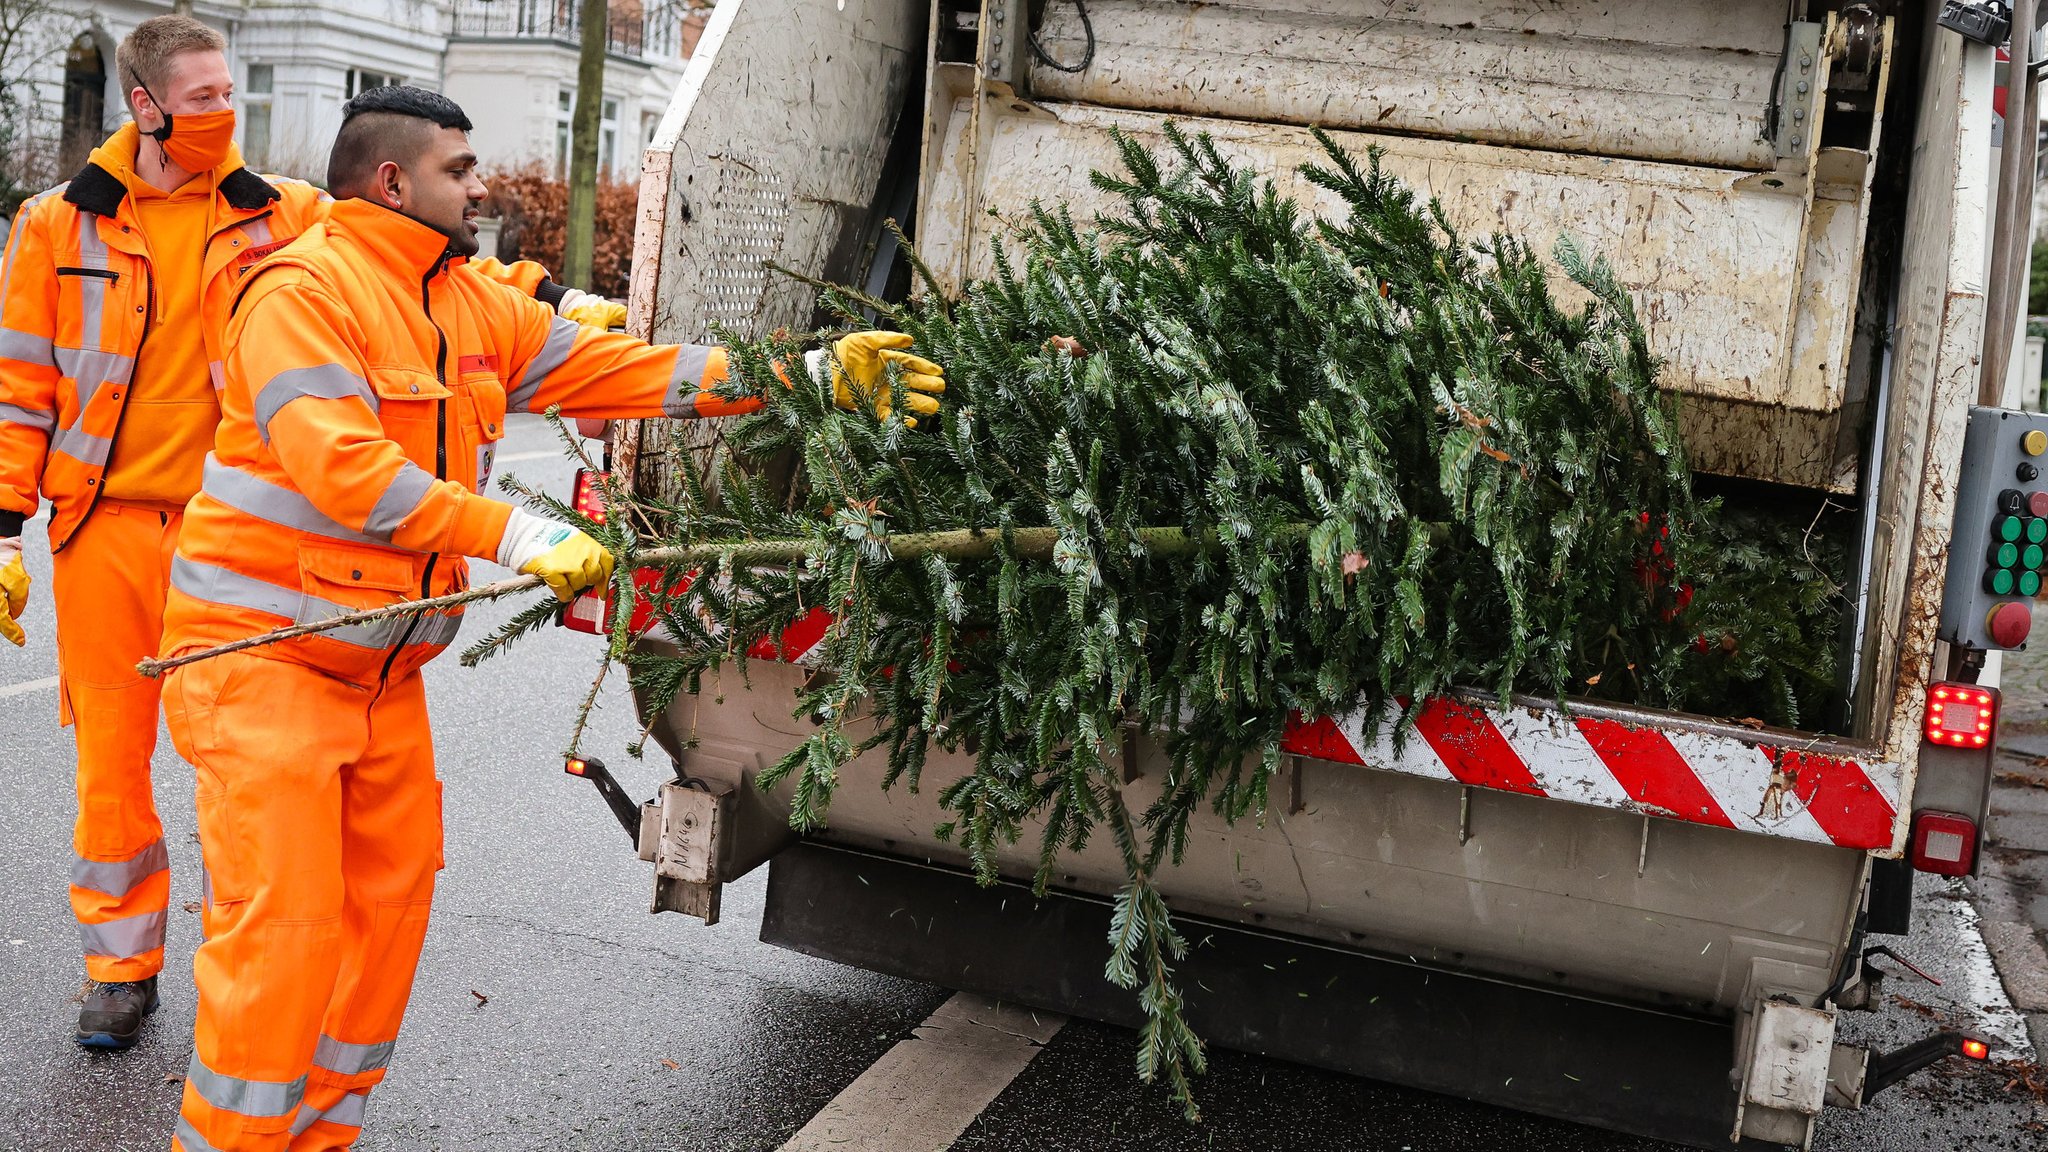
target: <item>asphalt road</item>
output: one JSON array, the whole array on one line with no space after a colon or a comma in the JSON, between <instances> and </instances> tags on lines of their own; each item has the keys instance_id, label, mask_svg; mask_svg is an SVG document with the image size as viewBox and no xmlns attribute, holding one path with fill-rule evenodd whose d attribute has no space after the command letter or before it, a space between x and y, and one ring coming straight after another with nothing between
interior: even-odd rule
<instances>
[{"instance_id":1,"label":"asphalt road","mask_svg":"<svg viewBox=\"0 0 2048 1152\"><path fill-rule=\"evenodd\" d=\"M597 655L595 639L550 629L473 672L447 656L429 672L440 771L446 781L447 857L423 964L390 1079L370 1097L364 1152L406 1149L775 1151L947 1000L947 990L866 974L768 947L755 941L765 877L759 873L727 889L720 925L646 914L650 877L588 785L561 774L559 755ZM0 838L10 882L0 921L0 1150L107 1152L166 1148L191 1042L191 954L198 942L198 874L189 771L162 741L155 779L173 862L173 905L163 1008L134 1052L89 1054L70 1042L80 970L64 892L72 812L70 735L57 728L51 629L41 522L29 528L29 568L39 583L27 619L31 647L0 652ZM1152 1150L1446 1152L1474 1149L1639 1150L1654 1144L1464 1102L1222 1052L1200 1087L1206 1122L1190 1128L1163 1094L1133 1081L1129 1033L1076 1021L1062 1027L970 1124L953 1147L988 1152ZM1830 1113L1819 1146L1829 1150L2039 1149L2038 1114L1991 1073L1924 1078L1860 1115ZM1924 1033L1930 1016L1952 1018L2024 1045L2024 1032L2009 1009L1985 1015L1974 1006L2004 1003L1960 893L1929 884L1910 953L1945 986L1893 984L1884 1012L1847 1017L1845 1031L1882 1046ZM632 736L628 700L614 677L589 737L635 794L648 794L665 772L616 754ZM515 422L500 462L529 481L565 492L570 472L538 422ZM514 609L497 605L472 613L469 640Z\"/></svg>"}]
</instances>

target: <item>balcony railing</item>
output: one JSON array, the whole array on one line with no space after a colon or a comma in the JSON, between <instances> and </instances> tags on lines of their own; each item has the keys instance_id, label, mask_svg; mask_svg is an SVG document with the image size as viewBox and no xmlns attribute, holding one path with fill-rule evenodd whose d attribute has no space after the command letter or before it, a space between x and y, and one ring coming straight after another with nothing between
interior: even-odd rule
<instances>
[{"instance_id":1,"label":"balcony railing","mask_svg":"<svg viewBox=\"0 0 2048 1152\"><path fill-rule=\"evenodd\" d=\"M579 0L457 0L453 6L451 35L456 38L483 39L551 40L573 46L580 44ZM675 48L673 33L648 26L674 22L673 18L654 14L667 8L657 0L645 15L640 11L612 13L606 32L607 50L625 56L673 55Z\"/></svg>"}]
</instances>

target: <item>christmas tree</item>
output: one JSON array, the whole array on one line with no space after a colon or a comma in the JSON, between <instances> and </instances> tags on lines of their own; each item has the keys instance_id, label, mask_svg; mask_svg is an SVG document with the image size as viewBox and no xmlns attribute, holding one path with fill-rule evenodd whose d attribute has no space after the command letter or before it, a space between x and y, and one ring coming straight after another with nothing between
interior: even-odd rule
<instances>
[{"instance_id":1,"label":"christmas tree","mask_svg":"<svg viewBox=\"0 0 2048 1152\"><path fill-rule=\"evenodd\" d=\"M836 614L797 709L823 723L768 775L794 784L794 826L819 828L845 766L870 750L886 758L885 784L917 787L931 747L970 755L974 771L942 785L948 836L992 883L1000 848L1036 834L1042 890L1062 853L1109 834L1129 874L1114 906L1108 979L1139 990L1146 1015L1136 1062L1187 1102L1204 1050L1184 1021L1173 966L1185 953L1156 880L1186 849L1189 816L1205 803L1229 818L1262 817L1288 719L1408 706L1454 688L1607 699L1794 723L1830 701L1841 549L1816 532L1697 497L1673 410L1629 297L1603 262L1563 239L1544 257L1518 237L1461 237L1437 207L1323 137L1325 157L1302 171L1343 205L1341 219L1317 219L1201 138L1167 127L1165 160L1120 137L1123 172L1092 177L1120 206L1086 225L1044 204L994 254L994 274L951 301L934 290L901 305L826 286L824 306L858 326L877 314L948 371L944 411L912 430L899 395L888 419L836 410L829 389L786 372L813 339L735 341L728 393L764 401L708 463L677 457L672 497L610 489L615 513L599 526L549 504L622 552L726 541L654 600L677 652L633 650L619 611L612 645L656 708L819 605ZM1128 732L1156 733L1171 761L1160 800L1134 811L1122 793ZM1584 302L1567 308L1553 292L1553 272L1577 286ZM546 618L543 604L483 650ZM634 595L623 564L617 594Z\"/></svg>"}]
</instances>

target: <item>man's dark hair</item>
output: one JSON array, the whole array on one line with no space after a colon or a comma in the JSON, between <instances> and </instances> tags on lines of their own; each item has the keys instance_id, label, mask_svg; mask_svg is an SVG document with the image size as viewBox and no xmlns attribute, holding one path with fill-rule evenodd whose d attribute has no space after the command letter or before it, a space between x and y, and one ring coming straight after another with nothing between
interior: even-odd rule
<instances>
[{"instance_id":1,"label":"man's dark hair","mask_svg":"<svg viewBox=\"0 0 2048 1152\"><path fill-rule=\"evenodd\" d=\"M343 121L330 154L327 177L328 191L338 199L360 195L379 165L387 161L409 166L424 150L435 128L456 128L468 133L474 126L458 104L438 93L411 86L386 86L367 89L350 99L343 109Z\"/></svg>"}]
</instances>

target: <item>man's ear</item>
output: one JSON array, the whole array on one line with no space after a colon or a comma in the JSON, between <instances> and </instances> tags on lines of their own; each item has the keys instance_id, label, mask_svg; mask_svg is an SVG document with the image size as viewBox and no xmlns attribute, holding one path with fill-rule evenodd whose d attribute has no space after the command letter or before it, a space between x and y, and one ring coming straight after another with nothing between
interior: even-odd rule
<instances>
[{"instance_id":1,"label":"man's ear","mask_svg":"<svg viewBox=\"0 0 2048 1152\"><path fill-rule=\"evenodd\" d=\"M405 191L403 169L393 161L385 161L377 167L374 187L377 197L386 206L393 209L403 208Z\"/></svg>"}]
</instances>

